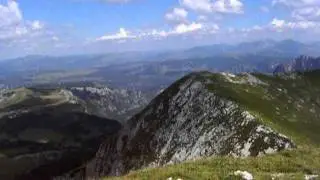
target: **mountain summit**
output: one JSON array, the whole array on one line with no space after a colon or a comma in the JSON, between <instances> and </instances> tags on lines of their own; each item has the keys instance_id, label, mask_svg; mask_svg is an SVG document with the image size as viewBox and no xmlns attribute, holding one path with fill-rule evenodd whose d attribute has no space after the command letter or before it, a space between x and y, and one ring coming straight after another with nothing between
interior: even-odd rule
<instances>
[{"instance_id":1,"label":"mountain summit","mask_svg":"<svg viewBox=\"0 0 320 180\"><path fill-rule=\"evenodd\" d=\"M87 167L88 176L122 175L132 170L148 167L157 167L210 156L227 155L239 157L259 156L297 147L291 139L268 126L264 121L270 118L273 123L284 124L288 122L283 118L284 114L276 116L267 116L272 107L264 107L269 103L275 103L278 97L283 95L284 89L274 91L269 88L273 82L273 77L249 74L244 74L237 76L228 73L216 74L204 72L190 74L176 82L156 98L141 112L128 121L117 135L108 138L101 146L95 158ZM274 107L274 114L278 114L285 108L280 105ZM255 105L250 103L260 103L263 98L267 101L265 105ZM292 95L288 93L288 98Z\"/></svg>"},{"instance_id":2,"label":"mountain summit","mask_svg":"<svg viewBox=\"0 0 320 180\"><path fill-rule=\"evenodd\" d=\"M13 166L14 173L1 171L0 177L6 177L17 174L24 175L19 179L31 179L56 176L69 172L60 178L70 177L89 178L108 176L118 176L126 174L133 170L151 167L160 167L208 157L227 159L221 163L239 162L238 157L247 157L252 156L258 158L246 158L242 161L254 163L265 158L264 165L268 164L268 168L264 170L264 174L270 167L269 160L279 165L273 168L273 172L278 172L284 168L285 172L318 173L320 165L317 157L319 157L317 148L320 143L319 129L320 107L320 86L319 82L320 71L312 71L276 76L251 73L240 74L200 72L192 73L182 78L163 91L146 107L142 111L120 125L118 122L89 115L85 97L103 96L108 94L108 88L103 90L87 88L77 88L77 97L71 91L63 89L36 89L24 88L13 90L4 90L1 94L1 128L5 129L0 135L0 142L3 148L1 152L0 164ZM292 168L279 162L279 158L289 163ZM260 169L265 167L255 166L251 164L250 168ZM55 166L64 168L55 172ZM264 155L276 153L277 158L273 159L274 155ZM305 157L306 158L311 165L306 165ZM94 98L92 102L99 103Z\"/></svg>"}]
</instances>

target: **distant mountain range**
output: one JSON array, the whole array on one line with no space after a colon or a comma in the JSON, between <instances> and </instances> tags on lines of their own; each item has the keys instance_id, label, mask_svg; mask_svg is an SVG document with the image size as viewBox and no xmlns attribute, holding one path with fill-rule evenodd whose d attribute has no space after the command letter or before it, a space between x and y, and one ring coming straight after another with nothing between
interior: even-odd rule
<instances>
[{"instance_id":1,"label":"distant mountain range","mask_svg":"<svg viewBox=\"0 0 320 180\"><path fill-rule=\"evenodd\" d=\"M276 74L296 72L302 72L315 70L320 69L320 58L315 58L308 56L301 56L295 59L291 62L284 64L279 65L275 68L274 73Z\"/></svg>"},{"instance_id":2,"label":"distant mountain range","mask_svg":"<svg viewBox=\"0 0 320 180\"><path fill-rule=\"evenodd\" d=\"M181 51L174 51L163 53L161 57L164 59L179 59L198 58L202 58L225 55L239 55L237 56L252 54L258 54L262 56L283 56L287 57L289 56L293 57L298 56L304 54L315 56L320 55L318 48L320 47L319 43L313 43L307 44L292 40L288 40L278 41L271 40L267 40L248 42L244 42L236 45L220 44L210 45L204 46L200 46L185 50Z\"/></svg>"},{"instance_id":3,"label":"distant mountain range","mask_svg":"<svg viewBox=\"0 0 320 180\"><path fill-rule=\"evenodd\" d=\"M6 67L7 70L20 72L23 71L46 71L70 69L80 69L102 67L114 64L120 64L134 62L140 62L147 61L152 62L170 60L188 59L199 58L199 59L218 56L244 56L250 54L258 54L261 56L274 56L295 57L301 55L320 56L319 50L320 43L306 44L291 40L278 41L268 40L263 41L247 42L236 45L219 44L195 47L190 49L182 50L176 50L161 52L129 52L109 54L89 55L79 55L58 57L38 55L32 55L19 58L0 61L0 67Z\"/></svg>"},{"instance_id":4,"label":"distant mountain range","mask_svg":"<svg viewBox=\"0 0 320 180\"><path fill-rule=\"evenodd\" d=\"M156 91L167 87L177 79L193 71L206 70L217 72L227 71L232 73L251 72L273 73L274 69L280 64L284 64L301 55L320 56L320 43L306 44L291 40L278 41L268 40L261 41L241 43L237 45L219 44L207 46L201 46L183 50L176 50L160 52L131 52L115 54L83 55L59 57L41 56L29 56L15 59L0 61L0 83L12 87L26 86L38 84L43 84L79 82L97 82L121 89L128 89L149 90Z\"/></svg>"}]
</instances>

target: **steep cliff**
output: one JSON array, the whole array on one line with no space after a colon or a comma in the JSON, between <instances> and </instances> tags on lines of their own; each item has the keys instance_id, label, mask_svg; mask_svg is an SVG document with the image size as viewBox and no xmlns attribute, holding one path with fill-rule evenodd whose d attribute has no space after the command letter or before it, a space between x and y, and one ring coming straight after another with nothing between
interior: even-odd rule
<instances>
[{"instance_id":1,"label":"steep cliff","mask_svg":"<svg viewBox=\"0 0 320 180\"><path fill-rule=\"evenodd\" d=\"M172 85L157 97L140 113L135 116L126 123L123 128L118 134L108 138L101 146L95 158L87 167L87 176L121 175L133 170L148 167L156 167L169 164L179 163L188 160L197 159L203 157L223 155L228 155L240 157L255 156L277 152L286 149L290 149L296 146L289 138L262 124L258 117L241 103L219 91L214 91L228 85L269 86L264 82L252 75L248 74L239 77L229 74L214 74L203 72L201 73L193 73L183 78Z\"/></svg>"},{"instance_id":2,"label":"steep cliff","mask_svg":"<svg viewBox=\"0 0 320 180\"><path fill-rule=\"evenodd\" d=\"M123 89L116 89L110 88L106 86L100 85L91 85L93 86L88 86L72 87L68 89L73 93L73 95L84 101L86 105L88 113L100 116L100 117L104 117L117 120L123 122L128 119L136 113L140 111L149 103L151 94L149 95L140 91L131 90Z\"/></svg>"}]
</instances>

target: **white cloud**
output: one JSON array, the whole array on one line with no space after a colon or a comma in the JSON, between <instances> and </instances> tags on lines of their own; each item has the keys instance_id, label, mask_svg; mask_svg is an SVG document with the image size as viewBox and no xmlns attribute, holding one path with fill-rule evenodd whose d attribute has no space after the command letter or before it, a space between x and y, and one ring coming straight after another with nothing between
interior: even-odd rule
<instances>
[{"instance_id":1,"label":"white cloud","mask_svg":"<svg viewBox=\"0 0 320 180\"><path fill-rule=\"evenodd\" d=\"M301 20L320 20L320 7L316 7L316 6L314 7L306 7L298 9L296 9L292 12L292 16L296 19Z\"/></svg>"},{"instance_id":2,"label":"white cloud","mask_svg":"<svg viewBox=\"0 0 320 180\"><path fill-rule=\"evenodd\" d=\"M213 23L209 23L202 25L202 29L201 27L200 33L203 35L208 34L214 34L219 32L220 28L217 24Z\"/></svg>"},{"instance_id":3,"label":"white cloud","mask_svg":"<svg viewBox=\"0 0 320 180\"><path fill-rule=\"evenodd\" d=\"M320 20L320 0L273 0L273 5L284 5L290 7L292 10L292 17L296 19L297 20Z\"/></svg>"},{"instance_id":4,"label":"white cloud","mask_svg":"<svg viewBox=\"0 0 320 180\"><path fill-rule=\"evenodd\" d=\"M241 31L244 32L248 33L251 32L255 32L262 31L266 29L266 27L261 26L257 25L253 25L255 26L247 28L242 28Z\"/></svg>"},{"instance_id":5,"label":"white cloud","mask_svg":"<svg viewBox=\"0 0 320 180\"><path fill-rule=\"evenodd\" d=\"M184 6L191 9L199 11L208 12L212 12L212 2L211 2L208 0L180 0L180 3Z\"/></svg>"},{"instance_id":6,"label":"white cloud","mask_svg":"<svg viewBox=\"0 0 320 180\"><path fill-rule=\"evenodd\" d=\"M208 17L203 15L199 15L201 16L198 16L198 20L201 21L207 21L208 19Z\"/></svg>"},{"instance_id":7,"label":"white cloud","mask_svg":"<svg viewBox=\"0 0 320 180\"><path fill-rule=\"evenodd\" d=\"M56 36L53 36L51 39L54 41L59 41L61 39Z\"/></svg>"},{"instance_id":8,"label":"white cloud","mask_svg":"<svg viewBox=\"0 0 320 180\"><path fill-rule=\"evenodd\" d=\"M0 3L0 28L6 26L11 26L17 24L19 24L22 20L22 14L20 10L17 2L12 0L9 0L6 5L1 5Z\"/></svg>"},{"instance_id":9,"label":"white cloud","mask_svg":"<svg viewBox=\"0 0 320 180\"><path fill-rule=\"evenodd\" d=\"M59 34L63 35L64 39L67 38L72 37L72 35L65 35L68 33L65 28L63 29L50 29L46 27L44 23L38 20L30 20L24 19L22 11L19 6L19 1L9 0L0 0L0 45L1 52L0 58L8 57L12 57L30 54L37 53L43 53L47 52L52 51L56 48L57 43L63 43L55 36ZM73 38L71 42L77 42ZM5 44L5 46L1 45L1 44Z\"/></svg>"},{"instance_id":10,"label":"white cloud","mask_svg":"<svg viewBox=\"0 0 320 180\"><path fill-rule=\"evenodd\" d=\"M220 28L216 25L211 27L212 26L205 27L203 24L199 23L193 22L191 23L181 23L175 26L171 29L167 30L154 29L141 31L134 33L127 31L123 28L120 28L120 31L117 33L112 35L108 35L97 38L96 41L109 40L118 40L116 41L130 39L157 38L155 39L170 37L168 36L181 35L196 32L203 30L216 30Z\"/></svg>"},{"instance_id":11,"label":"white cloud","mask_svg":"<svg viewBox=\"0 0 320 180\"><path fill-rule=\"evenodd\" d=\"M297 22L288 22L287 25L289 28L296 29L305 29L314 28L318 26L318 24L314 22L310 21L299 21Z\"/></svg>"},{"instance_id":12,"label":"white cloud","mask_svg":"<svg viewBox=\"0 0 320 180\"><path fill-rule=\"evenodd\" d=\"M181 23L177 25L172 29L167 31L163 30L152 30L152 32L147 34L152 37L166 37L174 35L180 35L189 33L196 32L203 30L204 30L204 25L200 23L193 22L188 24L184 23Z\"/></svg>"},{"instance_id":13,"label":"white cloud","mask_svg":"<svg viewBox=\"0 0 320 180\"><path fill-rule=\"evenodd\" d=\"M22 35L29 33L28 32L27 28L25 27L18 27L16 28L15 29L15 34L19 36Z\"/></svg>"},{"instance_id":14,"label":"white cloud","mask_svg":"<svg viewBox=\"0 0 320 180\"><path fill-rule=\"evenodd\" d=\"M138 44L149 47L161 48L169 46L175 47L187 45L193 46L197 43L201 43L234 42L252 39L262 39L266 37L277 39L288 37L294 38L297 36L304 40L304 36L312 40L319 37L320 31L320 0L274 0L274 4L288 6L287 10L292 10L292 18L284 19L275 18L267 24L263 25L259 24L251 27L239 28L220 28L216 23L218 17L225 17L225 14L240 13L244 13L244 7L243 0L179 0L180 4L166 13L164 17L168 20L175 23L166 26L141 30L133 29L120 28L119 31L89 40L86 47L99 51L94 47L103 47L104 50L110 48L115 50L120 49L127 50L130 45L139 50ZM33 49L35 53L42 52L50 52L56 48L60 48L58 53L63 53L66 47L76 49L72 52L78 52L85 40L81 38L72 36L74 29L67 30L66 27L53 29L49 29L47 23L35 20L28 20L24 19L22 11L16 1L9 1L3 5L0 0L0 41L1 45L9 46L17 51L23 51L23 47ZM103 0L81 0L84 1L102 1L116 3L125 3L130 0L113 0L109 1ZM261 6L259 10L263 12L269 12L271 7ZM220 18L223 27L225 24ZM88 52L91 50L81 49ZM35 44L33 47L29 44ZM160 39L162 41L155 41Z\"/></svg>"},{"instance_id":15,"label":"white cloud","mask_svg":"<svg viewBox=\"0 0 320 180\"><path fill-rule=\"evenodd\" d=\"M182 22L186 21L188 14L188 13L185 9L181 8L175 8L171 11L173 12L168 12L165 16L166 19L170 21L177 22Z\"/></svg>"},{"instance_id":16,"label":"white cloud","mask_svg":"<svg viewBox=\"0 0 320 180\"><path fill-rule=\"evenodd\" d=\"M38 30L43 29L44 26L40 21L36 20L37 21L33 21L31 25L31 28L34 30Z\"/></svg>"},{"instance_id":17,"label":"white cloud","mask_svg":"<svg viewBox=\"0 0 320 180\"><path fill-rule=\"evenodd\" d=\"M168 36L169 33L163 30L159 30L153 29L151 32L146 34L147 36L151 36L158 37L156 36L164 37Z\"/></svg>"},{"instance_id":18,"label":"white cloud","mask_svg":"<svg viewBox=\"0 0 320 180\"><path fill-rule=\"evenodd\" d=\"M274 5L280 4L292 7L297 7L299 8L309 6L320 6L320 1L318 0L273 0L272 3Z\"/></svg>"},{"instance_id":19,"label":"white cloud","mask_svg":"<svg viewBox=\"0 0 320 180\"><path fill-rule=\"evenodd\" d=\"M172 33L175 34L183 34L185 33L197 31L203 28L203 25L199 23L195 23L187 24L182 23L182 24L177 25L173 31Z\"/></svg>"},{"instance_id":20,"label":"white cloud","mask_svg":"<svg viewBox=\"0 0 320 180\"><path fill-rule=\"evenodd\" d=\"M248 35L249 33L254 34L260 33L260 35L263 35L271 37L276 34L275 33L275 32L279 33L283 32L288 33L292 33L298 35L298 34L302 34L306 32L315 32L319 30L320 30L320 24L316 22L312 21L288 21L281 19L274 18L269 24L263 25L256 25L249 27L238 29L232 28L228 28L226 32L230 34L244 33Z\"/></svg>"},{"instance_id":21,"label":"white cloud","mask_svg":"<svg viewBox=\"0 0 320 180\"><path fill-rule=\"evenodd\" d=\"M318 27L318 24L316 22L310 21L299 21L287 22L284 20L280 20L276 18L274 18L270 24L275 30L280 31L294 29L306 29Z\"/></svg>"},{"instance_id":22,"label":"white cloud","mask_svg":"<svg viewBox=\"0 0 320 180\"><path fill-rule=\"evenodd\" d=\"M271 25L277 28L281 28L286 24L284 20L280 20L276 18L274 18L271 23Z\"/></svg>"},{"instance_id":23,"label":"white cloud","mask_svg":"<svg viewBox=\"0 0 320 180\"><path fill-rule=\"evenodd\" d=\"M125 30L124 28L120 28L118 33L109 35L107 35L97 38L97 40L114 40L129 39L135 38L137 37L133 35L132 36L130 32Z\"/></svg>"},{"instance_id":24,"label":"white cloud","mask_svg":"<svg viewBox=\"0 0 320 180\"><path fill-rule=\"evenodd\" d=\"M312 21L295 21L293 20L289 21L275 18L267 24L261 25L257 25L249 27L243 28L229 28L225 30L220 30L215 37L219 37L219 39L223 42L227 41L233 43L237 42L262 40L267 39L277 40L292 39L299 41L306 42L319 40L320 24L316 22Z\"/></svg>"},{"instance_id":25,"label":"white cloud","mask_svg":"<svg viewBox=\"0 0 320 180\"><path fill-rule=\"evenodd\" d=\"M263 29L264 28L258 25L254 25L256 26L253 26L253 30L254 30L258 31Z\"/></svg>"},{"instance_id":26,"label":"white cloud","mask_svg":"<svg viewBox=\"0 0 320 180\"><path fill-rule=\"evenodd\" d=\"M210 13L216 12L221 13L243 13L243 6L244 6L241 0L180 0L180 4L190 9L201 12Z\"/></svg>"},{"instance_id":27,"label":"white cloud","mask_svg":"<svg viewBox=\"0 0 320 180\"><path fill-rule=\"evenodd\" d=\"M36 21L27 21L23 19L22 11L19 7L19 5L16 1L12 0L8 0L6 4L0 4L0 40L9 39L21 38L28 35L34 35L34 34L36 30L38 34L40 30L44 28L44 27L43 23L39 21L35 20Z\"/></svg>"}]
</instances>

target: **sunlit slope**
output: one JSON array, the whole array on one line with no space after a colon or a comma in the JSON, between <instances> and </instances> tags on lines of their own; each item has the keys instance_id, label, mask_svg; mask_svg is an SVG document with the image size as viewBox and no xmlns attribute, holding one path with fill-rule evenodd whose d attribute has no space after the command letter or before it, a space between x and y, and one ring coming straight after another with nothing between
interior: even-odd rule
<instances>
[{"instance_id":1,"label":"sunlit slope","mask_svg":"<svg viewBox=\"0 0 320 180\"><path fill-rule=\"evenodd\" d=\"M250 172L253 175L254 179L263 180L300 180L304 179L306 175L319 175L320 171L320 149L298 149L293 151L283 152L277 154L254 158L253 157L242 159L243 158L221 157L216 157L193 161L185 162L185 163L158 168L151 168L132 172L125 176L119 177L107 177L103 180L162 180L166 180L171 177L175 180L179 178L185 180L226 180L241 179L241 178L233 176L233 173L238 170Z\"/></svg>"},{"instance_id":2,"label":"sunlit slope","mask_svg":"<svg viewBox=\"0 0 320 180\"><path fill-rule=\"evenodd\" d=\"M304 179L305 175L312 174L320 174L320 135L319 131L320 127L320 71L311 71L313 72L295 73L278 76L272 76L257 74L245 74L235 75L226 73L214 74L208 72L194 73L193 76L197 76L198 80L206 84L207 88L219 97L228 99L240 105L242 108L255 115L260 122L284 134L296 143L297 149L282 152L275 154L258 157L242 158L236 158L228 156L219 156L190 161L180 164L167 166L160 168L149 168L131 172L127 175L117 178L105 178L109 179L166 179L170 177L174 179L180 178L185 179L229 179L235 170L239 170L248 171L252 173L255 179Z\"/></svg>"},{"instance_id":3,"label":"sunlit slope","mask_svg":"<svg viewBox=\"0 0 320 180\"><path fill-rule=\"evenodd\" d=\"M238 103L244 108L256 114L256 116L264 123L291 137L296 141L303 143L312 143L317 145L320 144L320 135L318 131L320 127L320 71L312 71L314 72L309 72L278 76L270 76L258 74L247 74L236 76L225 74L224 75L218 74L208 76L210 83L208 83L208 88L212 91L219 95L227 98Z\"/></svg>"},{"instance_id":4,"label":"sunlit slope","mask_svg":"<svg viewBox=\"0 0 320 180\"><path fill-rule=\"evenodd\" d=\"M62 89L43 89L23 88L16 89L10 90L5 90L0 93L0 113L6 113L14 111L32 110L32 109L52 106L56 106L69 103L70 104L74 104L78 103L76 98L69 91Z\"/></svg>"}]
</instances>

